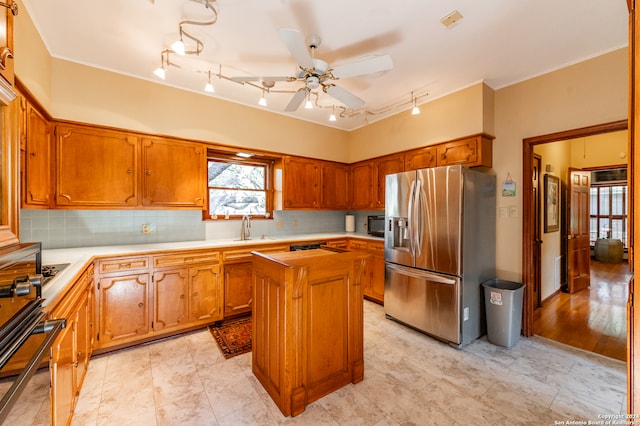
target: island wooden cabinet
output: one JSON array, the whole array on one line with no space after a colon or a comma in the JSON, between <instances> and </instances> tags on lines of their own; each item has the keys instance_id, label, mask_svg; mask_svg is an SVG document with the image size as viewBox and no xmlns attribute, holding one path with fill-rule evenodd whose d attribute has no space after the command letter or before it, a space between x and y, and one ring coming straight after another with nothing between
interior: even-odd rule
<instances>
[{"instance_id":1,"label":"island wooden cabinet","mask_svg":"<svg viewBox=\"0 0 640 426\"><path fill-rule=\"evenodd\" d=\"M288 245L276 245L274 246L255 246L238 249L224 250L222 254L224 273L224 316L225 318L248 313L252 311L253 304L252 257L251 252L255 250L264 253L272 253L285 252L289 250Z\"/></svg>"},{"instance_id":2,"label":"island wooden cabinet","mask_svg":"<svg viewBox=\"0 0 640 426\"><path fill-rule=\"evenodd\" d=\"M19 98L21 111L20 130L21 174L21 195L22 207L29 208L48 208L50 204L51 187L50 182L51 161L50 157L52 130L48 120L24 97Z\"/></svg>"},{"instance_id":3,"label":"island wooden cabinet","mask_svg":"<svg viewBox=\"0 0 640 426\"><path fill-rule=\"evenodd\" d=\"M470 167L479 166L492 167L492 138L484 134L474 135L474 136L451 141L437 145L437 165L440 166L458 164L462 164Z\"/></svg>"},{"instance_id":4,"label":"island wooden cabinet","mask_svg":"<svg viewBox=\"0 0 640 426\"><path fill-rule=\"evenodd\" d=\"M304 411L306 405L350 383L357 383L364 378L363 347L363 319L362 286L366 262L366 255L350 252L338 252L319 249L266 255L261 253L253 253L253 276L255 305L253 313L252 350L252 371L285 416L295 416Z\"/></svg>"},{"instance_id":5,"label":"island wooden cabinet","mask_svg":"<svg viewBox=\"0 0 640 426\"><path fill-rule=\"evenodd\" d=\"M207 174L206 169L206 146L198 143L189 143L175 140L143 137L142 142L142 205L158 207L189 208L201 208L204 204L206 197Z\"/></svg>"},{"instance_id":6,"label":"island wooden cabinet","mask_svg":"<svg viewBox=\"0 0 640 426\"><path fill-rule=\"evenodd\" d=\"M50 372L51 376L51 417L53 425L65 425L70 423L73 413L88 366L93 347L93 306L94 288L93 265L90 265L74 283L69 293L61 304L55 307L50 316L52 319L61 318L66 318L66 325L54 342L51 352Z\"/></svg>"},{"instance_id":7,"label":"island wooden cabinet","mask_svg":"<svg viewBox=\"0 0 640 426\"><path fill-rule=\"evenodd\" d=\"M88 126L58 125L56 129L55 158L55 203L57 207L95 207L107 208L136 206L138 202L138 142L137 137L124 132L93 128Z\"/></svg>"}]
</instances>

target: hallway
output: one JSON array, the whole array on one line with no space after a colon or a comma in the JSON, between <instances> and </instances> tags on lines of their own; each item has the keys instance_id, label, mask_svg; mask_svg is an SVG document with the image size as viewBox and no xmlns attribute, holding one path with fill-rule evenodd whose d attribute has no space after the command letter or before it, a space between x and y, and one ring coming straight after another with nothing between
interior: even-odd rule
<instances>
[{"instance_id":1,"label":"hallway","mask_svg":"<svg viewBox=\"0 0 640 426\"><path fill-rule=\"evenodd\" d=\"M534 334L548 338L555 341L613 358L625 361L627 338L626 304L628 297L628 283L631 276L627 262L612 264L599 262L591 259L591 283L590 287L570 295L562 292L556 294L544 302L542 307L534 311Z\"/></svg>"}]
</instances>

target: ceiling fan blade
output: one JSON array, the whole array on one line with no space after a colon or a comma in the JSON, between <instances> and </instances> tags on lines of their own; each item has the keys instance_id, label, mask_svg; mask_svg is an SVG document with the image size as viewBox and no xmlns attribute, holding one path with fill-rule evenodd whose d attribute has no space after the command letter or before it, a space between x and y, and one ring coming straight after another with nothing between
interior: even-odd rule
<instances>
[{"instance_id":1,"label":"ceiling fan blade","mask_svg":"<svg viewBox=\"0 0 640 426\"><path fill-rule=\"evenodd\" d=\"M288 104L285 108L286 113L287 112L292 112L296 111L303 101L305 100L307 93L305 89L301 89L297 92L296 92Z\"/></svg>"},{"instance_id":2,"label":"ceiling fan blade","mask_svg":"<svg viewBox=\"0 0 640 426\"><path fill-rule=\"evenodd\" d=\"M297 79L294 77L287 77L281 76L277 77L269 76L264 77L254 76L239 76L237 77L231 77L231 80L238 82L245 82L262 81L266 82L271 81L271 82L282 81L294 81Z\"/></svg>"},{"instance_id":3,"label":"ceiling fan blade","mask_svg":"<svg viewBox=\"0 0 640 426\"><path fill-rule=\"evenodd\" d=\"M393 63L390 56L386 55L366 59L337 66L332 70L332 74L337 78L345 78L385 71L393 68Z\"/></svg>"},{"instance_id":4,"label":"ceiling fan blade","mask_svg":"<svg viewBox=\"0 0 640 426\"><path fill-rule=\"evenodd\" d=\"M299 66L309 69L313 68L314 64L303 36L298 30L286 29L280 29L279 32L280 37L288 48L291 54Z\"/></svg>"},{"instance_id":5,"label":"ceiling fan blade","mask_svg":"<svg viewBox=\"0 0 640 426\"><path fill-rule=\"evenodd\" d=\"M328 86L325 90L329 95L341 102L347 106L353 109L358 109L365 105L365 101L342 88L337 86Z\"/></svg>"}]
</instances>

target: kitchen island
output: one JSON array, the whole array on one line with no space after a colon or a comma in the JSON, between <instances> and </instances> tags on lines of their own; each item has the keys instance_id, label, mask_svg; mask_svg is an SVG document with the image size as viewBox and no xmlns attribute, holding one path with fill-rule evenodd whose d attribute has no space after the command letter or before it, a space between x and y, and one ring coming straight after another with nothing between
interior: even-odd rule
<instances>
[{"instance_id":1,"label":"kitchen island","mask_svg":"<svg viewBox=\"0 0 640 426\"><path fill-rule=\"evenodd\" d=\"M304 411L306 405L348 384L361 382L364 375L363 352L363 288L367 275L365 271L370 254L340 250L317 249L305 251L267 254L253 252L253 292L252 371L285 416L296 416Z\"/></svg>"}]
</instances>

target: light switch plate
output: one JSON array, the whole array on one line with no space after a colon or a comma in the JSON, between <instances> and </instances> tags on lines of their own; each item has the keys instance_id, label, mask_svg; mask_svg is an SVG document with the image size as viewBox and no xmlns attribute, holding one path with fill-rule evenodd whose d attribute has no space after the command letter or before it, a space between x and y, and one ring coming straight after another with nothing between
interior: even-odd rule
<instances>
[{"instance_id":1,"label":"light switch plate","mask_svg":"<svg viewBox=\"0 0 640 426\"><path fill-rule=\"evenodd\" d=\"M518 208L515 206L510 206L509 209L509 216L512 217L518 217Z\"/></svg>"},{"instance_id":2,"label":"light switch plate","mask_svg":"<svg viewBox=\"0 0 640 426\"><path fill-rule=\"evenodd\" d=\"M499 216L502 218L507 218L508 216L508 211L507 207L500 207L499 210Z\"/></svg>"}]
</instances>

